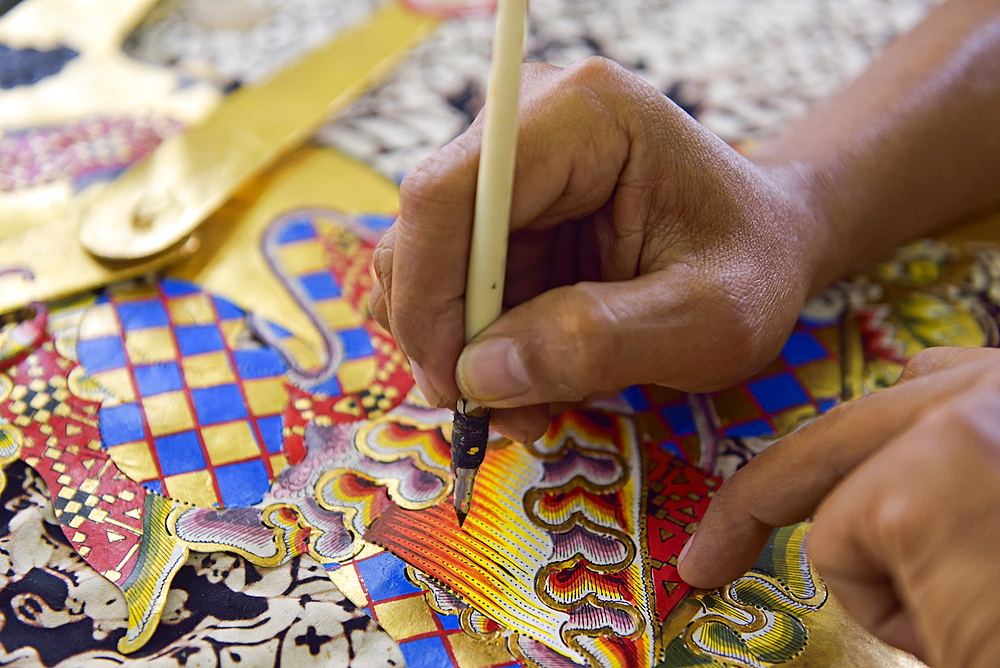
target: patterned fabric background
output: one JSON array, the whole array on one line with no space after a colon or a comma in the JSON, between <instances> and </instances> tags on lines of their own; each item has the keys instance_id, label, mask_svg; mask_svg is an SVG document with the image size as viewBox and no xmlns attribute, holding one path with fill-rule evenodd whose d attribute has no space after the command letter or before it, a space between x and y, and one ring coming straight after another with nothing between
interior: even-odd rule
<instances>
[{"instance_id":1,"label":"patterned fabric background","mask_svg":"<svg viewBox=\"0 0 1000 668\"><path fill-rule=\"evenodd\" d=\"M126 604L120 592L78 557L57 524L43 481L20 461L6 468L7 486L0 498L0 619L3 625L0 664L28 667L127 666L135 665L184 666L401 666L404 658L391 638L366 614L337 591L321 567L308 557L300 557L274 569L257 568L237 556L220 553L193 555L174 580L158 633L139 651L126 657L114 649L125 632Z\"/></svg>"},{"instance_id":2,"label":"patterned fabric background","mask_svg":"<svg viewBox=\"0 0 1000 668\"><path fill-rule=\"evenodd\" d=\"M937 0L681 0L531 0L527 59L563 66L590 55L607 55L651 82L728 141L741 141L766 135L803 114L810 103L826 96L858 74L892 38L910 29ZM394 179L466 128L483 103L493 21L482 12L444 22L389 78L329 123L317 139L361 160ZM172 65L227 87L255 81L361 17L377 3L372 0L346 3L318 0L163 0L154 14L130 37L126 50L137 58Z\"/></svg>"}]
</instances>

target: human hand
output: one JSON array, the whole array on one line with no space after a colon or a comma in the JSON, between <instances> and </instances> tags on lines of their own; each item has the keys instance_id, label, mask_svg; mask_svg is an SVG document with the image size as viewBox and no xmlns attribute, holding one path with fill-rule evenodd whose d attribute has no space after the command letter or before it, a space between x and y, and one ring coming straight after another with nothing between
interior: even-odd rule
<instances>
[{"instance_id":1,"label":"human hand","mask_svg":"<svg viewBox=\"0 0 1000 668\"><path fill-rule=\"evenodd\" d=\"M376 249L374 262L379 281L370 298L373 315L392 333L411 362L418 386L432 405L454 405L459 394L494 408L492 424L519 442L539 438L548 424L550 402L576 401L639 383L656 383L687 391L721 389L753 374L776 356L810 290L818 266L833 254L804 187L790 170L760 168L717 138L648 84L610 61L593 57L563 69L539 64L525 66L518 118L519 128L505 296L506 312L465 348L463 305L481 133L481 117L468 131L412 170L401 185L399 218Z\"/></svg>"},{"instance_id":2,"label":"human hand","mask_svg":"<svg viewBox=\"0 0 1000 668\"><path fill-rule=\"evenodd\" d=\"M682 579L697 587L713 588L732 581L751 567L774 528L816 517L806 544L813 565L848 613L876 637L913 654L935 668L983 668L995 666L1000 656L1000 599L991 594L1000 576L1000 381L1000 349L929 348L912 358L896 386L839 406L763 451L720 488L693 538L682 553L679 568Z\"/></svg>"}]
</instances>

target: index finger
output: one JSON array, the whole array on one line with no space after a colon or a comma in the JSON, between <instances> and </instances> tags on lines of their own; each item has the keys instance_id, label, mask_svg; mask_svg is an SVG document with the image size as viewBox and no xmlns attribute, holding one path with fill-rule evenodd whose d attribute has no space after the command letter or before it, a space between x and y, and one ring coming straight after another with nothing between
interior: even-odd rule
<instances>
[{"instance_id":1,"label":"index finger","mask_svg":"<svg viewBox=\"0 0 1000 668\"><path fill-rule=\"evenodd\" d=\"M458 395L453 376L454 363L464 346L464 296L474 204L479 130L475 127L411 170L400 186L400 213L394 225L391 264L392 284L383 297L387 304L390 329L418 374L426 379L421 388L433 406Z\"/></svg>"},{"instance_id":2,"label":"index finger","mask_svg":"<svg viewBox=\"0 0 1000 668\"><path fill-rule=\"evenodd\" d=\"M468 131L413 169L401 184L400 213L394 228L391 289L383 285L391 331L419 373L437 396L427 399L439 405L454 403L460 393L454 378L455 364L464 345L464 298L481 138L481 122L479 118ZM619 168L629 154L617 119L583 82L593 83L597 70L608 65L581 64L565 70L536 63L525 67L518 116L519 129L511 217L511 230L521 229L543 219L548 224L593 213L612 195Z\"/></svg>"},{"instance_id":3,"label":"index finger","mask_svg":"<svg viewBox=\"0 0 1000 668\"><path fill-rule=\"evenodd\" d=\"M901 385L841 405L766 449L724 484L716 495L680 561L679 570L683 579L696 587L712 588L726 584L743 574L752 566L775 528L803 521L811 517L825 497L857 466L880 449L924 412L953 394L966 390L982 373L980 365L968 364L913 380Z\"/></svg>"}]
</instances>

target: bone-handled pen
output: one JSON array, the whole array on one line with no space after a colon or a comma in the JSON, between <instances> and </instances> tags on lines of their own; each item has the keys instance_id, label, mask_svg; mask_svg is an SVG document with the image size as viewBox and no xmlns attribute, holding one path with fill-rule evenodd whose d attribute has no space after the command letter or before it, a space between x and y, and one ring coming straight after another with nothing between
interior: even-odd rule
<instances>
[{"instance_id":1,"label":"bone-handled pen","mask_svg":"<svg viewBox=\"0 0 1000 668\"><path fill-rule=\"evenodd\" d=\"M485 113L465 300L465 337L468 342L500 316L503 298L516 144L516 120L523 55L527 0L498 0L497 15ZM471 508L475 479L485 456L489 430L489 409L460 397L454 417L452 448L453 469L455 474L454 503L459 524L463 524Z\"/></svg>"}]
</instances>

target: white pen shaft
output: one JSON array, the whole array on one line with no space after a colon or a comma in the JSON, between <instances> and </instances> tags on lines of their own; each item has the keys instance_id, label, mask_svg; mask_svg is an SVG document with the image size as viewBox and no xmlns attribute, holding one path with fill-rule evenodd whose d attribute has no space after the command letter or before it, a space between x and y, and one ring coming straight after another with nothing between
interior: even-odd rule
<instances>
[{"instance_id":1,"label":"white pen shaft","mask_svg":"<svg viewBox=\"0 0 1000 668\"><path fill-rule=\"evenodd\" d=\"M485 113L465 300L465 340L471 339L501 315L506 263L517 131L516 121L523 53L527 0L498 0L496 25Z\"/></svg>"}]
</instances>

